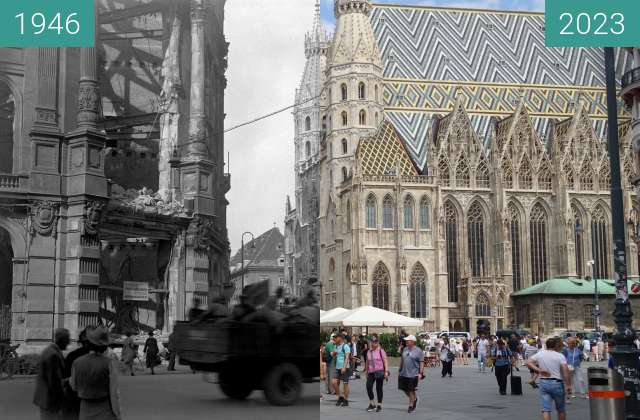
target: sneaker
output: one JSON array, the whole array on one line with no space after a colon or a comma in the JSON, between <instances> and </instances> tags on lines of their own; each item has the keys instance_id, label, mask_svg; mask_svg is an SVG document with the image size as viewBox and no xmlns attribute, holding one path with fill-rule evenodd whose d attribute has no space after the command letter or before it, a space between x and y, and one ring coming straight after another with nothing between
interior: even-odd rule
<instances>
[{"instance_id":1,"label":"sneaker","mask_svg":"<svg viewBox=\"0 0 640 420\"><path fill-rule=\"evenodd\" d=\"M342 398L344 397L339 397L336 403L336 406L340 406L342 403L344 399Z\"/></svg>"},{"instance_id":2,"label":"sneaker","mask_svg":"<svg viewBox=\"0 0 640 420\"><path fill-rule=\"evenodd\" d=\"M349 405L348 400L344 399L343 398L342 405L340 406L344 407L348 407Z\"/></svg>"},{"instance_id":3,"label":"sneaker","mask_svg":"<svg viewBox=\"0 0 640 420\"><path fill-rule=\"evenodd\" d=\"M382 411L382 407L379 405L378 405L375 411L377 412L375 413L378 413Z\"/></svg>"},{"instance_id":4,"label":"sneaker","mask_svg":"<svg viewBox=\"0 0 640 420\"><path fill-rule=\"evenodd\" d=\"M416 409L412 406L409 406L408 409L407 413L408 412L410 414L414 412L415 410Z\"/></svg>"},{"instance_id":5,"label":"sneaker","mask_svg":"<svg viewBox=\"0 0 640 420\"><path fill-rule=\"evenodd\" d=\"M370 406L368 406L366 411L369 412L371 412L375 410L375 406L371 404L368 405Z\"/></svg>"}]
</instances>

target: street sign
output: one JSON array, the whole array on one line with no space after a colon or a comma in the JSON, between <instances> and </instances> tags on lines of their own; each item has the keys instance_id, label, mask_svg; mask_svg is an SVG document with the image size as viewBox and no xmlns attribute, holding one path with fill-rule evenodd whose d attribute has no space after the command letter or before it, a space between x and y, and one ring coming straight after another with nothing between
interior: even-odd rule
<instances>
[{"instance_id":1,"label":"street sign","mask_svg":"<svg viewBox=\"0 0 640 420\"><path fill-rule=\"evenodd\" d=\"M125 281L123 284L123 300L128 301L149 301L149 286L147 282L138 282Z\"/></svg>"}]
</instances>

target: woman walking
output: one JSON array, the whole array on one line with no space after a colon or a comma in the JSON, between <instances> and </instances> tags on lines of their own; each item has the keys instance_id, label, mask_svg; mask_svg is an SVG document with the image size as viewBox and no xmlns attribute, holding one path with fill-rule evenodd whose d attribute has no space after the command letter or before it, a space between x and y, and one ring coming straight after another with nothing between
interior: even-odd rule
<instances>
[{"instance_id":1,"label":"woman walking","mask_svg":"<svg viewBox=\"0 0 640 420\"><path fill-rule=\"evenodd\" d=\"M452 378L452 371L453 363L455 359L455 353L451 346L448 338L444 336L442 346L440 352L440 359L442 363L442 377L444 378L447 374Z\"/></svg>"},{"instance_id":2,"label":"woman walking","mask_svg":"<svg viewBox=\"0 0 640 420\"><path fill-rule=\"evenodd\" d=\"M117 370L114 365L114 361L105 355L109 344L109 331L102 326L87 332L87 337L89 344L90 353L77 359L73 364L71 377L69 383L72 389L77 392L78 396L81 400L80 407L79 420L121 420L117 374Z\"/></svg>"},{"instance_id":3,"label":"woman walking","mask_svg":"<svg viewBox=\"0 0 640 420\"><path fill-rule=\"evenodd\" d=\"M562 354L564 355L567 362L567 367L571 375L571 381L574 387L572 393L567 397L576 398L576 393L581 395L584 399L588 398L587 389L583 374L581 368L581 363L583 359L583 354L580 350L575 337L569 337L567 340L567 348L562 349Z\"/></svg>"},{"instance_id":4,"label":"woman walking","mask_svg":"<svg viewBox=\"0 0 640 420\"><path fill-rule=\"evenodd\" d=\"M384 381L388 379L389 374L387 356L384 350L380 347L378 337L374 335L371 340L371 346L367 353L367 357L365 363L365 371L367 375L366 388L370 402L367 411L370 412L374 411L378 412L382 412L383 390ZM377 405L375 405L373 388L374 382L376 387Z\"/></svg>"},{"instance_id":5,"label":"woman walking","mask_svg":"<svg viewBox=\"0 0 640 420\"><path fill-rule=\"evenodd\" d=\"M504 340L498 339L496 347L492 351L491 355L494 361L494 368L495 374L499 388L500 395L506 395L507 382L507 378L511 370L511 367L515 364L514 355L510 349L505 345Z\"/></svg>"},{"instance_id":6,"label":"woman walking","mask_svg":"<svg viewBox=\"0 0 640 420\"><path fill-rule=\"evenodd\" d=\"M158 358L159 350L158 344L156 339L154 338L153 331L149 331L149 337L146 341L143 351L146 357L146 367L151 369L151 375L155 375L154 368L156 366Z\"/></svg>"}]
</instances>

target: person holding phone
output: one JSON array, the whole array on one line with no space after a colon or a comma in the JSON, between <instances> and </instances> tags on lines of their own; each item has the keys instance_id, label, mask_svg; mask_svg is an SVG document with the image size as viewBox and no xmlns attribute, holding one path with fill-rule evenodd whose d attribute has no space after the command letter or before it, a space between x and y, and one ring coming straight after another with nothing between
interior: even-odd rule
<instances>
[{"instance_id":1,"label":"person holding phone","mask_svg":"<svg viewBox=\"0 0 640 420\"><path fill-rule=\"evenodd\" d=\"M373 334L365 363L365 370L367 377L366 388L370 402L367 411L370 412L374 411L377 412L382 412L383 390L384 381L388 379L389 374L387 356L385 351L380 346L378 336ZM375 406L373 388L374 382L376 386L377 404Z\"/></svg>"}]
</instances>

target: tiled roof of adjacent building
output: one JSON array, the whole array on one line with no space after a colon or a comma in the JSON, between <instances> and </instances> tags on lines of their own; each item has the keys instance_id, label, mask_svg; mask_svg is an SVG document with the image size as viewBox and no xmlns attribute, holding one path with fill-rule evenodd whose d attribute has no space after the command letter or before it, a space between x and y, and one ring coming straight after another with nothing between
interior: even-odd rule
<instances>
[{"instance_id":1,"label":"tiled roof of adjacent building","mask_svg":"<svg viewBox=\"0 0 640 420\"><path fill-rule=\"evenodd\" d=\"M602 48L546 48L544 44L544 15L540 13L428 7L380 4L374 6L370 18L382 57L385 81L384 98L386 115L397 129L418 168L423 169L427 162L428 134L433 114L446 114L450 112L457 98L461 98L479 138L489 138L492 116L505 117L514 112L520 103L526 107L541 138L546 138L550 119L562 120L573 115L577 104L581 101L589 104L588 114L594 121L596 133L601 137L605 136L606 109L603 55ZM631 65L631 56L617 51L617 74L622 74Z\"/></svg>"},{"instance_id":2,"label":"tiled roof of adjacent building","mask_svg":"<svg viewBox=\"0 0 640 420\"><path fill-rule=\"evenodd\" d=\"M530 287L521 290L512 294L512 296L516 297L536 295L594 295L596 281L592 280L561 278L553 278ZM615 284L614 280L608 279L598 279L598 291L600 295L615 295ZM628 281L629 294L632 295L631 288L633 281Z\"/></svg>"},{"instance_id":3,"label":"tiled roof of adjacent building","mask_svg":"<svg viewBox=\"0 0 640 420\"><path fill-rule=\"evenodd\" d=\"M284 254L284 237L276 226L251 241L244 244L244 255L245 265L248 261L253 265L268 266L273 265L275 266L280 265L279 260ZM241 264L241 253L239 250L231 259L230 263L231 267Z\"/></svg>"},{"instance_id":4,"label":"tiled roof of adjacent building","mask_svg":"<svg viewBox=\"0 0 640 420\"><path fill-rule=\"evenodd\" d=\"M409 176L418 175L418 172L404 147L403 143L393 125L388 121L384 119L375 135L360 140L357 153L358 161L360 168L360 173L364 175L383 175L396 174L398 166L402 175Z\"/></svg>"}]
</instances>

